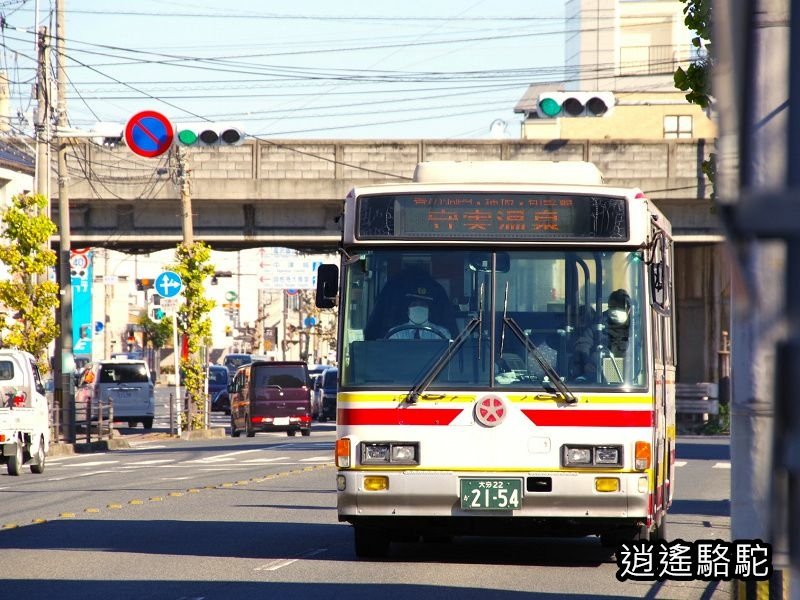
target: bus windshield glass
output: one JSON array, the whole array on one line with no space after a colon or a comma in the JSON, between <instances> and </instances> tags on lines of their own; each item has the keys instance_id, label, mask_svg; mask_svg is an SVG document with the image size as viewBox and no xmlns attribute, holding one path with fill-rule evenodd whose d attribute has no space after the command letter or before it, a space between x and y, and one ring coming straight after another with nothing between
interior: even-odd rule
<instances>
[{"instance_id":1,"label":"bus windshield glass","mask_svg":"<svg viewBox=\"0 0 800 600\"><path fill-rule=\"evenodd\" d=\"M455 389L553 389L552 378L557 377L571 389L596 388L625 390L646 385L646 328L642 320L644 296L644 262L641 252L628 249L601 250L529 249L478 250L464 247L419 250L414 248L362 249L346 267L341 307L344 312L342 338L341 384L344 389L408 390L419 384L463 331L468 330L425 391Z\"/></svg>"}]
</instances>

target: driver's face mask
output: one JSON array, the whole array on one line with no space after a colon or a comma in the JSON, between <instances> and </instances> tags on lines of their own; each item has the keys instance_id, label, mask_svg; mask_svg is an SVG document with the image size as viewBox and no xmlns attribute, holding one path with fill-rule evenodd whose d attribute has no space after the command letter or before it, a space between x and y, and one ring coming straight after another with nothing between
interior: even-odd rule
<instances>
[{"instance_id":1,"label":"driver's face mask","mask_svg":"<svg viewBox=\"0 0 800 600\"><path fill-rule=\"evenodd\" d=\"M622 308L608 309L608 316L609 322L615 325L623 325L627 324L628 320L628 311Z\"/></svg>"},{"instance_id":2,"label":"driver's face mask","mask_svg":"<svg viewBox=\"0 0 800 600\"><path fill-rule=\"evenodd\" d=\"M409 322L416 324L422 324L427 322L429 314L428 307L416 305L417 306L409 306Z\"/></svg>"}]
</instances>

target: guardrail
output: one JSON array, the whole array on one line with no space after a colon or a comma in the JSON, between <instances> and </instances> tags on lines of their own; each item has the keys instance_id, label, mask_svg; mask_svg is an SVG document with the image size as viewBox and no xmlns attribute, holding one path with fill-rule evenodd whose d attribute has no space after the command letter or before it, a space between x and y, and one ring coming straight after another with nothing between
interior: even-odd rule
<instances>
[{"instance_id":1,"label":"guardrail","mask_svg":"<svg viewBox=\"0 0 800 600\"><path fill-rule=\"evenodd\" d=\"M112 439L114 435L113 422L114 424L113 399L109 397L108 401L102 401L98 404L89 403L85 406L75 407L75 423L78 429L75 433L75 438L85 438L85 443L90 443L94 440ZM51 440L55 442L63 442L68 441L66 431L65 420L67 416L57 402L51 401L50 406Z\"/></svg>"},{"instance_id":2,"label":"guardrail","mask_svg":"<svg viewBox=\"0 0 800 600\"><path fill-rule=\"evenodd\" d=\"M676 384L676 413L679 415L719 415L719 405L718 384L709 382L701 382L690 384Z\"/></svg>"}]
</instances>

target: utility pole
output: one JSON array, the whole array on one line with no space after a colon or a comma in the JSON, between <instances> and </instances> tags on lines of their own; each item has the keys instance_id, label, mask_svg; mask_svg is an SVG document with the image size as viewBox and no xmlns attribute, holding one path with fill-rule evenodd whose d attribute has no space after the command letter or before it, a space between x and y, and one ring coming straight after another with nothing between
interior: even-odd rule
<instances>
[{"instance_id":1,"label":"utility pole","mask_svg":"<svg viewBox=\"0 0 800 600\"><path fill-rule=\"evenodd\" d=\"M736 271L734 279L732 336L731 461L731 540L760 539L773 545L771 580L739 582L735 595L738 599L784 597L800 600L800 414L795 391L800 381L800 271L800 223L796 218L796 191L800 186L797 162L800 158L800 42L792 30L800 34L800 17L787 0L760 0L753 2L723 0L714 5L716 58L714 86L720 116L719 169L720 212L732 243Z\"/></svg>"},{"instance_id":2,"label":"utility pole","mask_svg":"<svg viewBox=\"0 0 800 600\"><path fill-rule=\"evenodd\" d=\"M176 146L176 156L180 189L182 213L182 225L183 241L184 245L189 246L193 243L192 197L191 196L191 172L187 165L186 153L180 146Z\"/></svg>"},{"instance_id":3,"label":"utility pole","mask_svg":"<svg viewBox=\"0 0 800 600\"><path fill-rule=\"evenodd\" d=\"M66 406L67 412L65 422L67 426L66 435L68 442L75 443L75 411L73 391L73 373L74 365L72 328L72 296L70 266L71 243L70 230L70 215L68 189L68 174L66 160L68 140L62 136L58 141L59 232L59 282L61 290L60 317L60 384L56 378L56 389L60 389L62 411ZM57 98L57 124L59 128L67 128L66 85L65 23L64 0L56 0Z\"/></svg>"},{"instance_id":4,"label":"utility pole","mask_svg":"<svg viewBox=\"0 0 800 600\"><path fill-rule=\"evenodd\" d=\"M263 354L265 350L264 345L264 322L266 317L264 309L264 291L260 286L257 292L257 316L255 326L255 343L259 353Z\"/></svg>"},{"instance_id":5,"label":"utility pole","mask_svg":"<svg viewBox=\"0 0 800 600\"><path fill-rule=\"evenodd\" d=\"M36 90L37 102L36 131L36 145L37 155L35 180L36 178L36 193L47 198L48 202L47 213L49 217L50 190L49 155L48 149L50 141L49 113L49 88L50 50L47 40L47 27L39 27L37 38L38 73Z\"/></svg>"}]
</instances>

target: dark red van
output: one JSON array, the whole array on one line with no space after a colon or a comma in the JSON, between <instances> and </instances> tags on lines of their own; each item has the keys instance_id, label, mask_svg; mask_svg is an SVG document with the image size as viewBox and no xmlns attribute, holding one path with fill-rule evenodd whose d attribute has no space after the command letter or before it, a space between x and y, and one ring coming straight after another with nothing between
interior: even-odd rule
<instances>
[{"instance_id":1,"label":"dark red van","mask_svg":"<svg viewBox=\"0 0 800 600\"><path fill-rule=\"evenodd\" d=\"M262 361L258 360L238 369L229 389L231 416L231 436L238 437L244 430L248 437L253 437L257 431L286 431L289 436L294 436L298 430L304 437L311 434L311 410L309 377L306 363L299 361Z\"/></svg>"}]
</instances>

